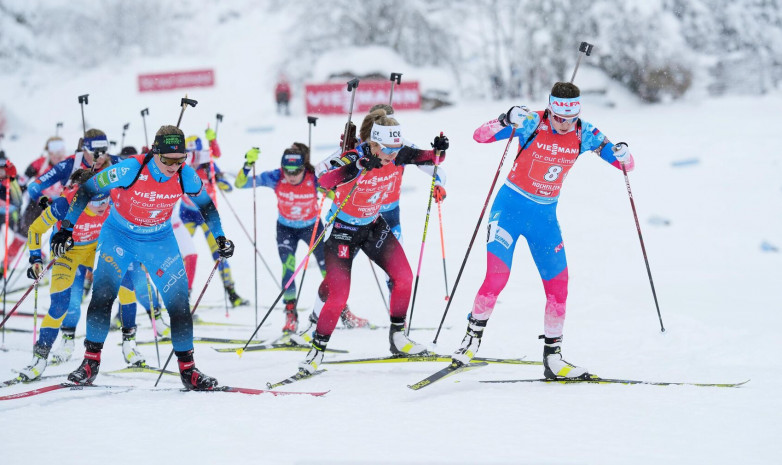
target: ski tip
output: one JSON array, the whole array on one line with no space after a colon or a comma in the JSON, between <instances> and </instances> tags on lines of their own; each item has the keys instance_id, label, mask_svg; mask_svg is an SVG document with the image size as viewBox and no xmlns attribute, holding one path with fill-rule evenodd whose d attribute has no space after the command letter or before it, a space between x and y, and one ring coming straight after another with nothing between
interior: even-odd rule
<instances>
[{"instance_id":1,"label":"ski tip","mask_svg":"<svg viewBox=\"0 0 782 465\"><path fill-rule=\"evenodd\" d=\"M238 349L237 348L236 352L239 357L240 358L241 358L244 352L244 349L242 348Z\"/></svg>"}]
</instances>

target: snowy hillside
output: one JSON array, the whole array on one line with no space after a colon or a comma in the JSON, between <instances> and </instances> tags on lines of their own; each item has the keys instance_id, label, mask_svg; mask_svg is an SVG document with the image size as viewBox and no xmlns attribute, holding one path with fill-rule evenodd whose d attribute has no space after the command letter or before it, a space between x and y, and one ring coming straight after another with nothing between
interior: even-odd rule
<instances>
[{"instance_id":1,"label":"snowy hillside","mask_svg":"<svg viewBox=\"0 0 782 465\"><path fill-rule=\"evenodd\" d=\"M0 463L162 463L473 464L539 464L774 463L782 453L777 426L782 376L778 368L782 254L782 165L777 148L781 93L759 97L691 98L665 105L643 105L613 84L607 97L585 97L583 116L614 140L629 142L637 167L629 175L666 331L661 333L622 173L591 154L581 157L566 181L558 211L568 255L570 286L563 354L603 377L705 383L752 381L737 389L676 386L481 384L480 380L540 378L542 366L493 364L414 392L406 387L446 365L442 363L327 365L323 375L282 388L288 391L330 391L323 397L132 391L58 392L0 403ZM66 144L74 147L82 128L76 95L90 93L85 115L89 126L103 129L118 142L123 123L132 123L126 143L144 145L140 109L149 107L148 131L176 121L183 90L138 94L135 81L138 73L215 68L217 86L187 91L200 104L186 111L182 125L186 133L201 134L217 112L226 115L219 128L223 171L238 172L248 147L261 147L260 169L276 168L283 148L308 138L301 90L294 89L293 116L275 116L272 89L283 57L263 39L286 29L285 22L257 11L248 19L254 26L215 30L214 46L201 56L135 59L123 64L80 70L44 66L30 81L16 75L0 76L3 103L17 139L3 142L9 158L22 167L35 158L58 121L63 121ZM519 101L466 101L432 112L399 112L407 138L424 147L442 130L452 141L446 162L448 197L442 205L449 289L453 285L506 144L478 144L471 139L475 128ZM527 249L519 246L511 278L488 325L478 356L541 360L544 292ZM259 388L292 374L305 352L217 353L210 344L197 344L197 366L226 385ZM436 328L446 307L438 220L433 206L412 326ZM484 220L434 351L449 355L461 341L472 302L485 272ZM225 311L221 286L213 280L197 313L206 321L240 325L235 327L195 326L195 336L248 339L254 328L254 306ZM414 168L406 173L401 202L405 249L414 272L417 266L430 179ZM219 207L226 234L236 242L236 254L230 261L240 296L252 299L255 284L251 245L222 197ZM356 259L349 303L356 314L380 325L388 324L386 311L366 260ZM329 347L350 353L329 355L326 361L388 355L387 330L336 330ZM275 242L276 201L270 189L257 191L259 249L276 274L279 268ZM105 375L124 366L118 332L109 334L97 384L153 386L153 374ZM0 382L31 361L31 333L7 332L0 357ZM313 160L335 150L346 116L322 117L312 134ZM253 192L236 190L227 196L245 227L251 229ZM259 319L278 294L277 284L258 266ZM314 263L304 284L299 320L305 320L320 280ZM212 266L206 243L196 235L200 256L195 287L200 290ZM278 337L284 317L278 306L257 337L266 340ZM603 75L585 67L575 81L585 87L604 87ZM77 341L77 354L66 365L47 368L46 375L66 374L77 366L84 350ZM1 397L59 381L54 380L0 389ZM139 313L139 340L152 340L151 326ZM32 329L31 318L13 317L9 328ZM410 337L431 344L434 330L417 330ZM38 312L48 309L48 287L39 289ZM141 346L150 364L157 365L154 345ZM427 68L392 70L430 78ZM237 53L218 53L229 41L238 44ZM163 377L163 387L181 387L178 378ZM32 297L20 306L25 313L33 312ZM514 143L499 180L508 174ZM165 359L171 346L161 345L160 356ZM537 110L544 101L522 102ZM83 317L76 336L86 333ZM332 70L317 68L322 78Z\"/></svg>"}]
</instances>

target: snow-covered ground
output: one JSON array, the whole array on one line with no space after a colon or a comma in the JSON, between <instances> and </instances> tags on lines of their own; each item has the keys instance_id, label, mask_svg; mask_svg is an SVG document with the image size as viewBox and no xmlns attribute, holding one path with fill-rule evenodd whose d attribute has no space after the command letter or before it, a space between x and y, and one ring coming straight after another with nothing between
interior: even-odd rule
<instances>
[{"instance_id":1,"label":"snow-covered ground","mask_svg":"<svg viewBox=\"0 0 782 465\"><path fill-rule=\"evenodd\" d=\"M491 365L415 392L405 387L442 367L443 363L329 366L325 374L284 388L291 391L331 391L322 398L167 392L60 392L0 403L0 463L277 463L557 463L774 463L782 451L777 439L782 377L775 361L782 348L778 339L781 253L761 250L764 242L782 249L782 172L774 127L780 127L782 95L697 101L693 99L667 105L643 106L614 89L615 108L586 101L583 116L615 140L628 141L638 167L629 175L667 333L661 334L622 173L591 154L583 156L569 175L560 202L559 217L568 251L570 282L564 353L566 358L606 377L695 382L751 382L737 389L608 385L479 384L478 380L541 377L542 366ZM0 80L10 92L3 103L19 127L17 140L4 144L10 158L22 168L34 158L57 121L64 121L68 145L74 146L81 128L76 95L89 92L88 125L106 130L117 141L123 123L131 121L128 143L143 145L139 109L150 107L149 131L176 121L180 91L144 95L135 93L135 73L203 67L203 62L185 59L130 63L122 70L102 68L78 75L66 73L58 82L29 88L6 76ZM400 112L407 138L424 147L440 130L449 136L447 197L443 209L449 288L453 285L505 145L474 143L472 130L517 102L467 102L429 113ZM188 92L200 105L185 112L183 127L187 133L201 133L217 111L226 115L219 129L223 171L238 172L248 147L261 147L260 168L273 169L291 141L307 141L307 124L299 95L292 117L274 116L271 88L276 72L256 73L257 81L236 77L242 66L219 56L211 62L218 70L218 87ZM529 252L522 245L517 252L510 283L501 296L485 334L479 356L540 359L544 293ZM227 385L261 388L293 373L304 352L217 353L203 343L195 348L198 367ZM414 326L436 327L446 306L437 216L433 208L415 310ZM465 318L485 271L484 229L480 230L435 350L447 354L457 347L465 331ZM417 266L430 179L413 168L406 173L401 204L406 251L413 270ZM256 320L253 307L232 310L226 320L220 285L213 282L198 313L205 320L244 325L233 329L196 325L196 336L249 338ZM350 303L356 314L385 325L387 316L366 259L355 262ZM236 242L236 255L230 261L240 294L253 300L254 278L251 246L232 213L220 204L226 234ZM351 352L330 359L388 355L386 330L338 330L329 346ZM274 194L268 189L257 192L259 249L277 273L278 265L274 236L276 213ZM0 357L0 374L8 379L31 359L31 334L7 333ZM345 117L322 117L312 133L315 160L335 149ZM259 319L279 292L263 267L258 267ZM123 367L118 333L110 333L104 352L102 372ZM251 228L253 193L245 189L228 195L246 227ZM99 376L96 383L153 386L154 375ZM195 237L202 254L195 288L201 288L212 266L204 240ZM275 338L282 327L283 313L275 310L260 333L262 339ZM311 304L319 278L313 263L304 286L302 306ZM83 349L79 346L76 357L64 366L50 368L45 374L67 373L78 365ZM151 339L151 327L139 314L140 339ZM31 318L11 318L9 327L31 328ZM431 343L435 331L413 331L416 340ZM40 289L39 312L48 307L48 289ZM143 346L148 362L156 364L154 346ZM19 385L0 390L5 395L33 388ZM177 387L179 380L166 377L162 386ZM258 17L262 27L281 27ZM252 32L238 29L234 33L249 38ZM511 164L510 155L503 169L502 181ZM21 308L32 312L31 298Z\"/></svg>"}]
</instances>

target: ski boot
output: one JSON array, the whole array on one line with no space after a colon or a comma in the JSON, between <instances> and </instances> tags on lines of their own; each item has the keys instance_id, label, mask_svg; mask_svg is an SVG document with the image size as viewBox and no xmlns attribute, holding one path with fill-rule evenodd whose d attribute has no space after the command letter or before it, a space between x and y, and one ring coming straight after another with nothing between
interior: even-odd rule
<instances>
[{"instance_id":1,"label":"ski boot","mask_svg":"<svg viewBox=\"0 0 782 465\"><path fill-rule=\"evenodd\" d=\"M331 336L326 336L315 332L312 341L312 347L303 361L299 363L299 371L311 375L316 372L323 359L325 350Z\"/></svg>"},{"instance_id":2,"label":"ski boot","mask_svg":"<svg viewBox=\"0 0 782 465\"><path fill-rule=\"evenodd\" d=\"M136 326L128 328L122 328L122 352L125 360L129 365L140 366L146 365L145 359L144 357L137 348L136 341Z\"/></svg>"},{"instance_id":3,"label":"ski boot","mask_svg":"<svg viewBox=\"0 0 782 465\"><path fill-rule=\"evenodd\" d=\"M229 301L233 307L245 306L249 305L249 301L242 298L237 294L233 286L225 286L225 291L227 292Z\"/></svg>"},{"instance_id":4,"label":"ski boot","mask_svg":"<svg viewBox=\"0 0 782 465\"><path fill-rule=\"evenodd\" d=\"M591 376L585 368L579 367L569 363L562 358L561 353L561 347L562 337L551 338L543 336L539 337L545 340L543 356L544 372L545 379L589 379Z\"/></svg>"},{"instance_id":5,"label":"ski boot","mask_svg":"<svg viewBox=\"0 0 782 465\"><path fill-rule=\"evenodd\" d=\"M395 355L404 355L408 356L425 355L429 353L425 346L413 341L406 336L404 331L405 323L404 318L399 318L391 317L391 324L389 332L390 352Z\"/></svg>"},{"instance_id":6,"label":"ski boot","mask_svg":"<svg viewBox=\"0 0 782 465\"><path fill-rule=\"evenodd\" d=\"M170 325L165 320L162 315L161 307L160 309L159 307L154 309L155 329L156 333L158 337L166 337L170 336ZM194 321L195 323L195 315L193 315Z\"/></svg>"},{"instance_id":7,"label":"ski boot","mask_svg":"<svg viewBox=\"0 0 782 465\"><path fill-rule=\"evenodd\" d=\"M207 390L212 390L218 385L218 381L214 378L206 375L196 368L193 356L193 349L182 352L176 352L178 360L181 380L184 386L188 390L194 390L198 391Z\"/></svg>"},{"instance_id":8,"label":"ski boot","mask_svg":"<svg viewBox=\"0 0 782 465\"><path fill-rule=\"evenodd\" d=\"M289 300L284 302L285 304L285 310L286 320L285 324L283 328L283 333L288 334L295 333L298 327L298 314L296 308L296 300Z\"/></svg>"},{"instance_id":9,"label":"ski boot","mask_svg":"<svg viewBox=\"0 0 782 465\"><path fill-rule=\"evenodd\" d=\"M34 351L34 356L32 362L26 367L19 372L19 378L21 378L22 382L29 382L39 378L47 367L47 358L49 350L48 348L40 346L36 344Z\"/></svg>"},{"instance_id":10,"label":"ski boot","mask_svg":"<svg viewBox=\"0 0 782 465\"><path fill-rule=\"evenodd\" d=\"M97 376L99 371L101 352L104 343L94 343L85 339L85 356L80 366L68 375L68 380L76 384L91 384Z\"/></svg>"},{"instance_id":11,"label":"ski boot","mask_svg":"<svg viewBox=\"0 0 782 465\"><path fill-rule=\"evenodd\" d=\"M57 365L69 361L71 358L75 348L74 335L75 337L75 328L61 328L61 342L58 348L52 352L52 365Z\"/></svg>"},{"instance_id":12,"label":"ski boot","mask_svg":"<svg viewBox=\"0 0 782 465\"><path fill-rule=\"evenodd\" d=\"M118 310L117 312L111 320L110 329L110 331L122 330L121 311Z\"/></svg>"},{"instance_id":13,"label":"ski boot","mask_svg":"<svg viewBox=\"0 0 782 465\"><path fill-rule=\"evenodd\" d=\"M292 333L290 336L290 340L296 344L301 345L309 345L312 341L312 334L315 330L317 325L318 317L314 311L309 315L305 327L296 333Z\"/></svg>"},{"instance_id":14,"label":"ski boot","mask_svg":"<svg viewBox=\"0 0 782 465\"><path fill-rule=\"evenodd\" d=\"M452 363L459 365L468 365L477 352L480 346L482 335L488 320L476 320L471 313L468 317L468 326L464 337L459 348L452 354Z\"/></svg>"},{"instance_id":15,"label":"ski boot","mask_svg":"<svg viewBox=\"0 0 782 465\"><path fill-rule=\"evenodd\" d=\"M347 305L346 305L342 312L340 317L343 324L347 329L351 329L368 327L370 324L367 319L361 318L352 313Z\"/></svg>"}]
</instances>

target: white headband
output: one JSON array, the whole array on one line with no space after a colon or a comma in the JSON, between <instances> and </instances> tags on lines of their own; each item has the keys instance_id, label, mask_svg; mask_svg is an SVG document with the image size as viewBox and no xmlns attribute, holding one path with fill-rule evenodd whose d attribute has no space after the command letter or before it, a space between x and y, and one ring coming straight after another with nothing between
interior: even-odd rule
<instances>
[{"instance_id":1,"label":"white headband","mask_svg":"<svg viewBox=\"0 0 782 465\"><path fill-rule=\"evenodd\" d=\"M62 150L63 151L64 151L66 147L64 141L57 139L56 139L49 142L48 142L47 146L47 150L53 152Z\"/></svg>"},{"instance_id":2,"label":"white headband","mask_svg":"<svg viewBox=\"0 0 782 465\"><path fill-rule=\"evenodd\" d=\"M403 144L402 129L401 125L391 126L385 126L374 123L371 132L370 140L378 143L382 145L386 145Z\"/></svg>"}]
</instances>

